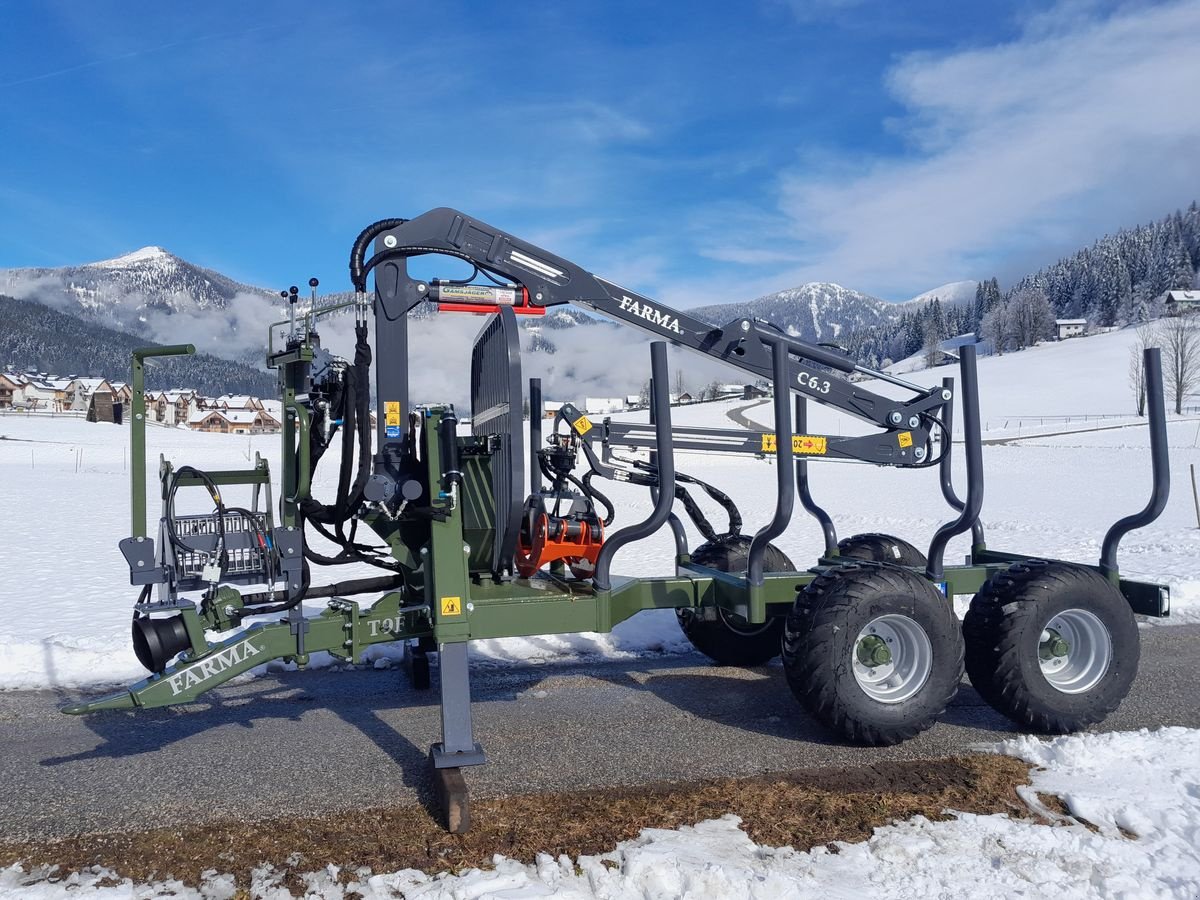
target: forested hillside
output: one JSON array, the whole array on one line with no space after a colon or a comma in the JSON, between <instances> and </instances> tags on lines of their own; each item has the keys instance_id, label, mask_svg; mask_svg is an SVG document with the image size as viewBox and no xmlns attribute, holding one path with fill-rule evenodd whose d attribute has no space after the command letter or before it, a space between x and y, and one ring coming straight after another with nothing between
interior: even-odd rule
<instances>
[{"instance_id":1,"label":"forested hillside","mask_svg":"<svg viewBox=\"0 0 1200 900\"><path fill-rule=\"evenodd\" d=\"M152 345L148 340L57 311L39 303L0 295L0 360L19 369L31 368L57 375L96 375L126 382L130 376L130 354L134 348ZM158 389L185 387L213 395L229 392L247 393L262 396L273 396L274 375L243 364L207 355L196 356L155 361L147 372L147 386Z\"/></svg>"},{"instance_id":2,"label":"forested hillside","mask_svg":"<svg viewBox=\"0 0 1200 900\"><path fill-rule=\"evenodd\" d=\"M908 357L937 341L968 332L975 332L1001 349L1028 344L1019 319L1053 323L1054 318L1086 319L1092 328L1135 324L1161 316L1165 291L1193 288L1200 265L1200 208L1195 201L1184 211L1178 211L1156 222L1101 237L1093 245L1017 281L1008 292L1002 293L995 278L978 283L974 303L946 306L935 300L922 308L904 312L897 323L864 328L848 336L844 343L857 357L875 365ZM1050 337L1047 332L1033 337Z\"/></svg>"}]
</instances>

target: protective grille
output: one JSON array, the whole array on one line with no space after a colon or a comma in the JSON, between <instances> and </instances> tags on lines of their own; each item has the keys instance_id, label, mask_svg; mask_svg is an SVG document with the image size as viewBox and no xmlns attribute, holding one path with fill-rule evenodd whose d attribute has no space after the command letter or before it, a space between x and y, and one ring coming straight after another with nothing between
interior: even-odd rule
<instances>
[{"instance_id":1,"label":"protective grille","mask_svg":"<svg viewBox=\"0 0 1200 900\"><path fill-rule=\"evenodd\" d=\"M507 307L491 317L476 339L472 354L471 398L472 402L472 430L476 436L495 435L497 448L490 459L491 483L495 513L494 529L497 537L493 550L493 571L499 574L511 573L525 495L523 449L523 408L519 331L514 313Z\"/></svg>"},{"instance_id":2,"label":"protective grille","mask_svg":"<svg viewBox=\"0 0 1200 900\"><path fill-rule=\"evenodd\" d=\"M236 580L262 576L267 572L267 551L261 544L258 533L259 525L240 513L228 512L223 518L225 534L225 561L221 580ZM178 580L200 579L205 565L214 561L213 555L219 538L218 517L214 515L178 516L173 521L176 536L193 551L178 548L176 552L176 571Z\"/></svg>"}]
</instances>

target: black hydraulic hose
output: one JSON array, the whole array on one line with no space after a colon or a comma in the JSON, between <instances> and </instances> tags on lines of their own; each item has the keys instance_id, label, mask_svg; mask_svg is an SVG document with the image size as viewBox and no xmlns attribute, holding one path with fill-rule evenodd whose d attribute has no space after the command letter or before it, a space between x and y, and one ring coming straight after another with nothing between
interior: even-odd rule
<instances>
[{"instance_id":1,"label":"black hydraulic hose","mask_svg":"<svg viewBox=\"0 0 1200 900\"><path fill-rule=\"evenodd\" d=\"M587 511L589 515L595 515L595 508L594 499L590 490L573 474L567 473L565 477L567 481L576 486L579 490L587 507Z\"/></svg>"},{"instance_id":2,"label":"black hydraulic hose","mask_svg":"<svg viewBox=\"0 0 1200 900\"><path fill-rule=\"evenodd\" d=\"M207 489L215 505L220 554L217 560L223 564L226 553L225 546L225 526L224 519L225 509L218 487L208 474L190 465L183 465L174 471L168 493L166 508L166 526L169 539L173 547L180 547L188 552L197 554L205 552L191 546L180 539L174 525L175 515L174 504L180 478L185 474L191 475L201 480Z\"/></svg>"},{"instance_id":3,"label":"black hydraulic hose","mask_svg":"<svg viewBox=\"0 0 1200 900\"><path fill-rule=\"evenodd\" d=\"M371 450L370 401L370 369L372 354L365 324L356 328L357 339L353 373L356 382L355 415L359 447L358 468L348 499L347 517L353 517L362 505L366 485L370 477L372 467Z\"/></svg>"},{"instance_id":4,"label":"black hydraulic hose","mask_svg":"<svg viewBox=\"0 0 1200 900\"><path fill-rule=\"evenodd\" d=\"M301 587L295 596L284 602L270 606L250 610L242 614L257 616L289 611L298 605L306 598L311 582L311 569L306 561L302 569Z\"/></svg>"},{"instance_id":5,"label":"black hydraulic hose","mask_svg":"<svg viewBox=\"0 0 1200 900\"><path fill-rule=\"evenodd\" d=\"M351 373L347 380L347 396L344 413L338 484L332 522L339 543L344 545L347 540L344 530L343 524L349 514L349 497L354 465L354 440L357 433L355 425L357 417L357 378Z\"/></svg>"},{"instance_id":6,"label":"black hydraulic hose","mask_svg":"<svg viewBox=\"0 0 1200 900\"><path fill-rule=\"evenodd\" d=\"M353 243L350 255L349 267L351 281L356 291L365 292L366 286L367 269L364 265L364 259L367 247L380 234L406 224L409 220L402 218L391 218L378 221L366 227L358 236Z\"/></svg>"},{"instance_id":7,"label":"black hydraulic hose","mask_svg":"<svg viewBox=\"0 0 1200 900\"><path fill-rule=\"evenodd\" d=\"M603 522L604 527L609 527L615 520L615 507L609 498L603 493L592 485L591 480L595 473L594 471L589 471L584 476L581 483L585 493L601 503L607 509L607 514Z\"/></svg>"},{"instance_id":8,"label":"black hydraulic hose","mask_svg":"<svg viewBox=\"0 0 1200 900\"><path fill-rule=\"evenodd\" d=\"M397 575L358 579L309 588L306 594L306 599L314 599L390 590L404 586L403 577ZM265 592L245 595L242 599L244 604L250 606L267 601L270 595Z\"/></svg>"},{"instance_id":9,"label":"black hydraulic hose","mask_svg":"<svg viewBox=\"0 0 1200 900\"><path fill-rule=\"evenodd\" d=\"M675 496L682 504L689 517L706 541L713 542L717 541L719 536L700 508L685 487L681 484L677 484L675 490Z\"/></svg>"},{"instance_id":10,"label":"black hydraulic hose","mask_svg":"<svg viewBox=\"0 0 1200 900\"><path fill-rule=\"evenodd\" d=\"M716 487L696 477L677 472L677 481L693 484L699 487L714 501L723 507L729 519L728 535L736 535L740 533L743 522L740 512L732 498Z\"/></svg>"}]
</instances>

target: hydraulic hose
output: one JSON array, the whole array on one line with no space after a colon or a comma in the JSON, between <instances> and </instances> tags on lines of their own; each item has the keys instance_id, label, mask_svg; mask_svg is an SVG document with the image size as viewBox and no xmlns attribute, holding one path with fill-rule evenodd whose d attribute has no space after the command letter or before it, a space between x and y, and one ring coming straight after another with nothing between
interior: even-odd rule
<instances>
[{"instance_id":1,"label":"hydraulic hose","mask_svg":"<svg viewBox=\"0 0 1200 900\"><path fill-rule=\"evenodd\" d=\"M355 240L351 251L349 264L350 276L353 286L357 292L366 292L367 270L364 265L366 250L370 243L380 234L384 232L406 224L408 220L403 218L390 218L377 221L363 230Z\"/></svg>"}]
</instances>

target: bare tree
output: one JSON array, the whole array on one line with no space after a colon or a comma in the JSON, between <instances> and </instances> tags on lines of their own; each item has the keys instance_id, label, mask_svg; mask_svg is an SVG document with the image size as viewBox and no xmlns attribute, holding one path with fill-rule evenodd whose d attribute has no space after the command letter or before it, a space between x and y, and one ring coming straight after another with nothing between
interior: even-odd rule
<instances>
[{"instance_id":1,"label":"bare tree","mask_svg":"<svg viewBox=\"0 0 1200 900\"><path fill-rule=\"evenodd\" d=\"M1157 346L1156 329L1151 323L1144 323L1136 329L1135 340L1130 349L1129 370L1129 385L1134 394L1137 416L1145 415L1146 397L1144 351L1151 347Z\"/></svg>"},{"instance_id":2,"label":"bare tree","mask_svg":"<svg viewBox=\"0 0 1200 900\"><path fill-rule=\"evenodd\" d=\"M674 383L674 392L677 397L681 396L686 390L684 378L684 374L682 368L677 368L675 372Z\"/></svg>"},{"instance_id":3,"label":"bare tree","mask_svg":"<svg viewBox=\"0 0 1200 900\"><path fill-rule=\"evenodd\" d=\"M1054 317L1046 294L1041 288L1029 287L1016 292L1006 303L1011 324L1012 339L1018 350L1031 346L1050 336L1054 323Z\"/></svg>"},{"instance_id":4,"label":"bare tree","mask_svg":"<svg viewBox=\"0 0 1200 900\"><path fill-rule=\"evenodd\" d=\"M992 345L993 352L1002 355L1012 339L1012 325L1007 303L997 303L983 318L980 330L982 338Z\"/></svg>"},{"instance_id":5,"label":"bare tree","mask_svg":"<svg viewBox=\"0 0 1200 900\"><path fill-rule=\"evenodd\" d=\"M1165 391L1174 403L1176 414L1181 414L1185 400L1200 384L1200 323L1195 316L1184 315L1160 320L1158 332L1158 341L1161 348Z\"/></svg>"},{"instance_id":6,"label":"bare tree","mask_svg":"<svg viewBox=\"0 0 1200 900\"><path fill-rule=\"evenodd\" d=\"M926 368L932 368L937 364L941 346L942 336L936 323L931 320L926 323L924 330L924 341L922 351Z\"/></svg>"}]
</instances>

